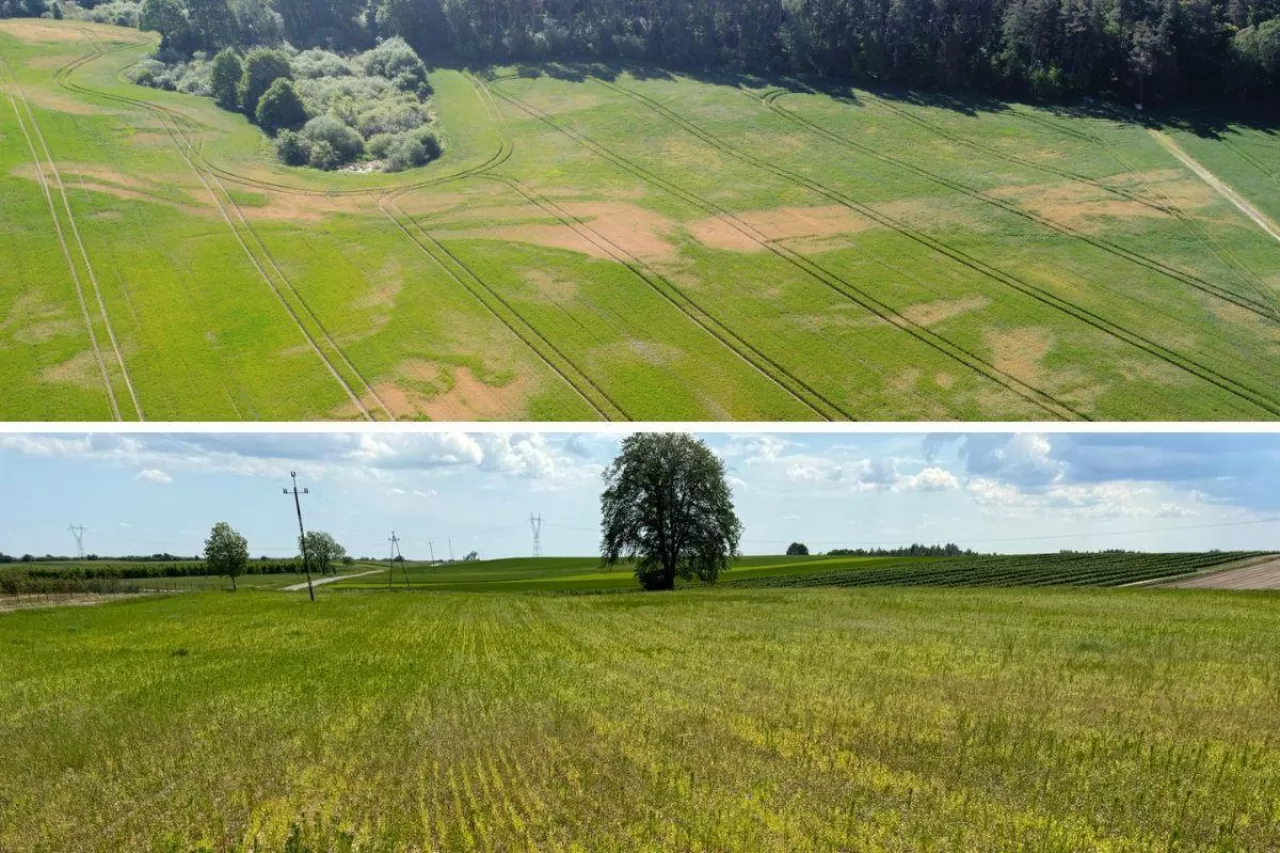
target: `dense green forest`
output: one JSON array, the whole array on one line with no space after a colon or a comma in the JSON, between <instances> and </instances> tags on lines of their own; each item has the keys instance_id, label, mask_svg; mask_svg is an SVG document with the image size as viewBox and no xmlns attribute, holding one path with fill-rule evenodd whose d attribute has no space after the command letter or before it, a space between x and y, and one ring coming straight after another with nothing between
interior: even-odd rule
<instances>
[{"instance_id":1,"label":"dense green forest","mask_svg":"<svg viewBox=\"0 0 1280 853\"><path fill-rule=\"evenodd\" d=\"M860 79L1046 99L1094 95L1167 104L1233 95L1272 100L1280 83L1280 0L144 0L139 17L143 28L162 32L168 45L212 53L223 47L281 43L343 51L367 49L384 37L401 36L429 61L512 62L547 60L638 61L675 69L752 71ZM50 13L58 0L0 0L0 15ZM84 0L77 12L93 8L94 0ZM129 0L111 0L114 10Z\"/></svg>"}]
</instances>

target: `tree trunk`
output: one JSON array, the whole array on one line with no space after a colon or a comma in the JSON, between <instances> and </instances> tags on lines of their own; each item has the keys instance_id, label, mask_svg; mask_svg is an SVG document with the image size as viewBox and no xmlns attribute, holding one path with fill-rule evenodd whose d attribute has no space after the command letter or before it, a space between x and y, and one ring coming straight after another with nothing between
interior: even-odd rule
<instances>
[{"instance_id":1,"label":"tree trunk","mask_svg":"<svg viewBox=\"0 0 1280 853\"><path fill-rule=\"evenodd\" d=\"M234 575L232 575L231 578L233 586L233 592L237 591L236 579Z\"/></svg>"}]
</instances>

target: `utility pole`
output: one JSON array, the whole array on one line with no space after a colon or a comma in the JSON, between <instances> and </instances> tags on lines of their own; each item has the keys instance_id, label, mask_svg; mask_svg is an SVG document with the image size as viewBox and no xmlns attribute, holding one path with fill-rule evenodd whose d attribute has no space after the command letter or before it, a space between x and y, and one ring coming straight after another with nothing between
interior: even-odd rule
<instances>
[{"instance_id":1,"label":"utility pole","mask_svg":"<svg viewBox=\"0 0 1280 853\"><path fill-rule=\"evenodd\" d=\"M86 555L83 546L83 535L85 531L85 527L72 524L67 527L75 539L77 548L77 559L84 560Z\"/></svg>"},{"instance_id":2,"label":"utility pole","mask_svg":"<svg viewBox=\"0 0 1280 853\"><path fill-rule=\"evenodd\" d=\"M536 558L540 558L542 554L541 535L542 519L540 515L535 516L531 514L530 521L533 534L534 550L532 555Z\"/></svg>"},{"instance_id":3,"label":"utility pole","mask_svg":"<svg viewBox=\"0 0 1280 853\"><path fill-rule=\"evenodd\" d=\"M431 561L431 565L434 566L435 562L433 544L433 540L428 539L428 542L430 554Z\"/></svg>"},{"instance_id":4,"label":"utility pole","mask_svg":"<svg viewBox=\"0 0 1280 853\"><path fill-rule=\"evenodd\" d=\"M449 561L450 563L454 562L454 556L451 541L451 536L447 540L448 544L449 556Z\"/></svg>"},{"instance_id":5,"label":"utility pole","mask_svg":"<svg viewBox=\"0 0 1280 853\"><path fill-rule=\"evenodd\" d=\"M296 482L296 472L290 472L293 483L292 489L283 489L283 493L294 497L300 535L300 543L305 571L307 576L308 589L311 602L315 601L314 587L310 570L305 538L305 533L300 506L299 494L309 494L309 489L305 488L299 491Z\"/></svg>"},{"instance_id":6,"label":"utility pole","mask_svg":"<svg viewBox=\"0 0 1280 853\"><path fill-rule=\"evenodd\" d=\"M403 565L403 557L399 547L400 540L393 529L388 541L391 543L391 548L388 565L388 588L392 586L393 569L398 555L402 564L402 569L405 577L406 587L410 585L407 569Z\"/></svg>"}]
</instances>

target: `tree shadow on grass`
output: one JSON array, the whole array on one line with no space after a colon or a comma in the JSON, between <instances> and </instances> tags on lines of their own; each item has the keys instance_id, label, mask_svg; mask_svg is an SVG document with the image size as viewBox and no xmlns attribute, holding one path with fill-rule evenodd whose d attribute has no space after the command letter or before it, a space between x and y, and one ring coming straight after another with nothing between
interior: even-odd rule
<instances>
[{"instance_id":1,"label":"tree shadow on grass","mask_svg":"<svg viewBox=\"0 0 1280 853\"><path fill-rule=\"evenodd\" d=\"M1280 139L1280 108L1261 103L1188 107L1171 110L1140 110L1105 100L1085 97L1073 104L1036 102L1000 98L979 93L931 90L872 81L747 72L723 68L670 68L624 61L563 61L515 64L517 76L527 78L545 77L566 82L581 83L593 79L615 82L624 74L638 81L672 81L685 78L702 83L760 92L779 90L797 94L820 94L848 106L863 106L866 94L898 105L946 111L969 117L1018 113L1024 117L1031 108L1048 117L1064 120L1081 119L1103 120L1152 129L1169 129L1187 132L1206 139L1221 140L1246 128ZM493 65L466 68L482 76L494 77ZM1070 128L1064 126L1061 131L1070 135Z\"/></svg>"}]
</instances>

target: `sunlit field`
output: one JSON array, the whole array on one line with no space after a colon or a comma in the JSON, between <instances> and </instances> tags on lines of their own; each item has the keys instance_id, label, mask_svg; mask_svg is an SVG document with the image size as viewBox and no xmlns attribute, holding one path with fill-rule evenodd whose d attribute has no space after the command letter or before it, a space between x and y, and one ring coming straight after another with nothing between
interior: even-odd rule
<instances>
[{"instance_id":1,"label":"sunlit field","mask_svg":"<svg viewBox=\"0 0 1280 853\"><path fill-rule=\"evenodd\" d=\"M742 590L725 588L658 595L567 595L339 592L309 604L305 594L209 593L0 615L0 848L49 851L810 850L1262 851L1280 846L1280 664L1273 641L1280 600L1272 595L1140 590Z\"/></svg>"},{"instance_id":2,"label":"sunlit field","mask_svg":"<svg viewBox=\"0 0 1280 853\"><path fill-rule=\"evenodd\" d=\"M1280 415L1280 252L1276 240L1167 149L1170 139L1269 217L1280 217L1280 145L1264 126L1225 124L1214 137L1168 123L1163 140L1123 116L1074 114L1020 105L764 79L704 79L617 67L432 70L444 158L428 167L395 175L326 173L277 164L263 133L206 99L130 85L120 73L153 50L152 35L71 21L0 21L0 234L7 251L0 305L0 416L12 419L503 419L555 420L628 419L1077 419L1262 420Z\"/></svg>"}]
</instances>

